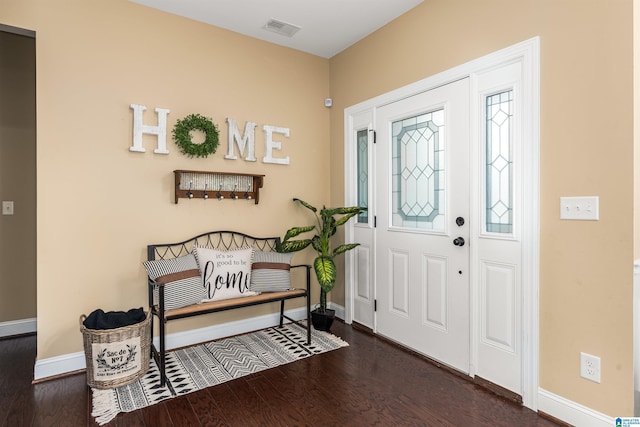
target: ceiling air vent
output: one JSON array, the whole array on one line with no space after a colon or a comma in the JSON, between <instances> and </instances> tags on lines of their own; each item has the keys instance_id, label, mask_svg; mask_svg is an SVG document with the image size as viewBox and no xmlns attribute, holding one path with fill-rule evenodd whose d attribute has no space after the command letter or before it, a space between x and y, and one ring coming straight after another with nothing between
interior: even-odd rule
<instances>
[{"instance_id":1,"label":"ceiling air vent","mask_svg":"<svg viewBox=\"0 0 640 427\"><path fill-rule=\"evenodd\" d=\"M288 37L292 37L295 33L301 29L301 27L273 19L271 19L264 25L263 29L274 32L281 35Z\"/></svg>"}]
</instances>

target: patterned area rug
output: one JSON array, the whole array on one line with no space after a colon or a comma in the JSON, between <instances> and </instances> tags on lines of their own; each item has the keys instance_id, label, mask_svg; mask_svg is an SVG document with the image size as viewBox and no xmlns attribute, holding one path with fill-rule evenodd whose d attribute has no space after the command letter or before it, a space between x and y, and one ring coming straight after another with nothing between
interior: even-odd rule
<instances>
[{"instance_id":1,"label":"patterned area rug","mask_svg":"<svg viewBox=\"0 0 640 427\"><path fill-rule=\"evenodd\" d=\"M345 342L332 334L312 329L311 345L306 345L306 330L292 324L280 326L169 352L167 356L167 385L161 388L159 370L152 358L148 372L142 378L130 384L113 389L101 390L93 389L93 408L92 415L100 425L108 423L120 412L129 412L158 403L164 400L212 386L253 373L349 345Z\"/></svg>"}]
</instances>

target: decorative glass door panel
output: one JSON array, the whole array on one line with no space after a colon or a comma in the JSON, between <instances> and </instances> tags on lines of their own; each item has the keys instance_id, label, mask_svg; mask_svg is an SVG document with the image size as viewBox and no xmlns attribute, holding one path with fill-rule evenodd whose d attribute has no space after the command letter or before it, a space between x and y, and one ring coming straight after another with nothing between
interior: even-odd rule
<instances>
[{"instance_id":1,"label":"decorative glass door panel","mask_svg":"<svg viewBox=\"0 0 640 427\"><path fill-rule=\"evenodd\" d=\"M445 198L444 187L445 183L444 108L392 122L392 226L401 228L424 229L440 231L444 230Z\"/></svg>"},{"instance_id":2,"label":"decorative glass door panel","mask_svg":"<svg viewBox=\"0 0 640 427\"><path fill-rule=\"evenodd\" d=\"M369 172L368 161L368 136L369 132L368 129L357 130L356 138L357 142L357 188L358 206L366 208L368 207L368 196L369 180L368 176ZM368 211L358 214L357 219L357 223L368 223Z\"/></svg>"},{"instance_id":3,"label":"decorative glass door panel","mask_svg":"<svg viewBox=\"0 0 640 427\"><path fill-rule=\"evenodd\" d=\"M513 90L503 92L486 97L486 194L485 205L486 217L485 226L487 232L508 234L513 232L513 177L512 140L511 136L512 118Z\"/></svg>"}]
</instances>

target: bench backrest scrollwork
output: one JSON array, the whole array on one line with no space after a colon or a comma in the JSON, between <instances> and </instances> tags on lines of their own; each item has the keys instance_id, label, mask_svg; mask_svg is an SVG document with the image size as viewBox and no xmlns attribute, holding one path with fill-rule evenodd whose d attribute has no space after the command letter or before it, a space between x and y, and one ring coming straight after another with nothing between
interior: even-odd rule
<instances>
[{"instance_id":1,"label":"bench backrest scrollwork","mask_svg":"<svg viewBox=\"0 0 640 427\"><path fill-rule=\"evenodd\" d=\"M231 250L250 247L262 251L275 251L280 239L279 237L271 237L263 238L251 236L243 233L232 231L212 231L193 237L182 242L163 244L152 244L147 246L147 259L152 260L169 259L187 255L193 251L194 246L210 248L221 250Z\"/></svg>"}]
</instances>

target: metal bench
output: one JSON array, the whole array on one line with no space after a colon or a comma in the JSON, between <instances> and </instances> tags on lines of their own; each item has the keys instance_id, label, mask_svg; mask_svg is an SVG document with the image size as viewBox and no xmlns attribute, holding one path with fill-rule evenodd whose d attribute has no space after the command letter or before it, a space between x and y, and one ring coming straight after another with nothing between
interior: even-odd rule
<instances>
[{"instance_id":1,"label":"metal bench","mask_svg":"<svg viewBox=\"0 0 640 427\"><path fill-rule=\"evenodd\" d=\"M176 309L166 310L164 301L165 285L148 279L149 305L152 316L151 323L151 332L153 336L153 322L156 317L159 323L159 350L155 346L152 339L151 351L161 373L161 385L166 384L166 322L173 320L274 302L280 302L280 312L279 323L281 327L285 318L306 329L307 333L307 345L311 340L310 297L310 287L311 265L292 265L291 269L306 269L306 288L277 292L267 292L252 296L200 303L190 305ZM281 238L277 237L260 238L233 231L214 231L199 235L178 243L158 244L147 245L147 257L150 261L155 260L175 258L186 255L192 252L194 246L212 248L222 250L230 250L249 247L262 251L274 251ZM298 321L287 316L284 312L285 301L297 298L306 298L306 324L302 325ZM154 302L154 291L157 287L158 293L158 301Z\"/></svg>"}]
</instances>

